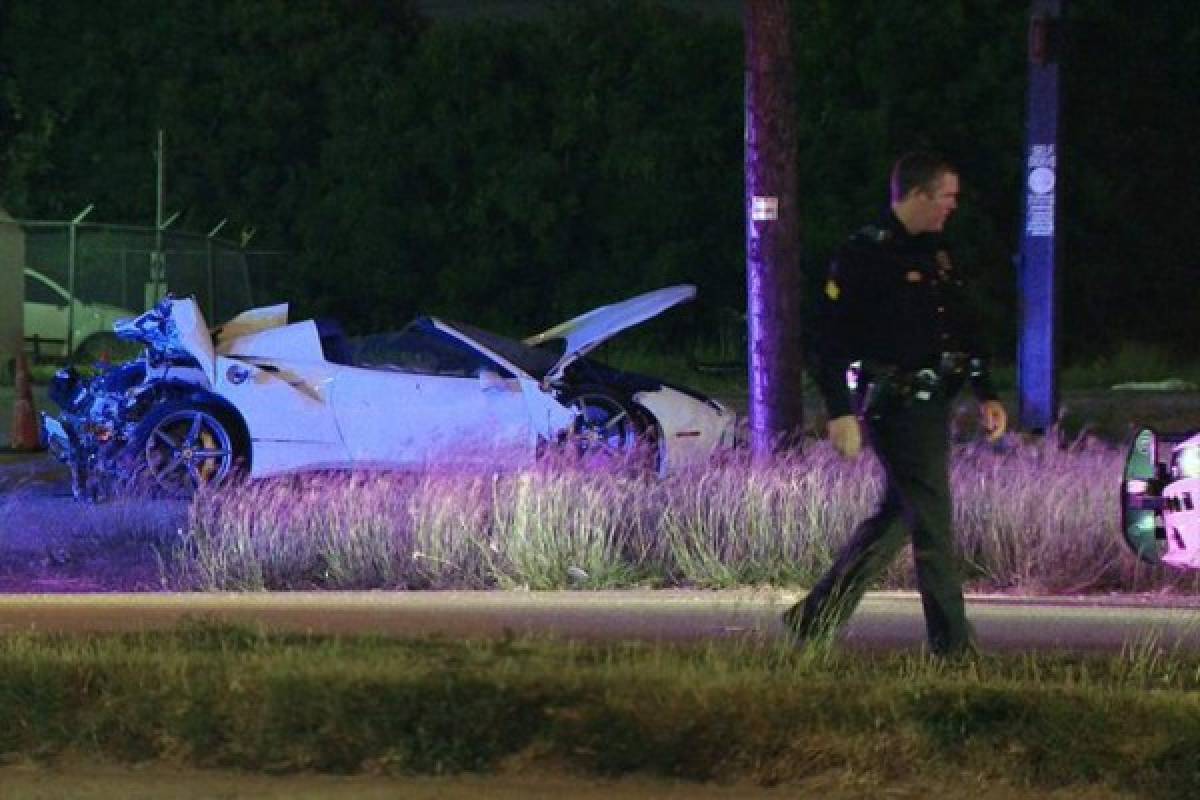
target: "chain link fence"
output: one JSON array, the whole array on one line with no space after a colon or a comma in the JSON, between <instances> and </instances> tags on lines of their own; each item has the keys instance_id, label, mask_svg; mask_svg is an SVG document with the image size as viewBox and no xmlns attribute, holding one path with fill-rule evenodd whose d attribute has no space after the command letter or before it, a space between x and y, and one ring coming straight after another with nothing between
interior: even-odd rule
<instances>
[{"instance_id":1,"label":"chain link fence","mask_svg":"<svg viewBox=\"0 0 1200 800\"><path fill-rule=\"evenodd\" d=\"M18 227L24 238L24 314L26 349L38 360L59 360L100 343L105 347L113 345L112 324L118 318L136 316L170 291L177 296L194 295L211 327L254 305L250 263L257 269L272 269L285 255L274 251L249 251L237 243L212 236L126 225L17 220L0 224Z\"/></svg>"}]
</instances>

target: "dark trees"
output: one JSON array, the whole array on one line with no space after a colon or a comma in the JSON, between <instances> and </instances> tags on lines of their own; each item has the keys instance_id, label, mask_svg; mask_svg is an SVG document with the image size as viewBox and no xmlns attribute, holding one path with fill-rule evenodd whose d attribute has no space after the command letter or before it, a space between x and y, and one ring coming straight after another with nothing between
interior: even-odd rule
<instances>
[{"instance_id":1,"label":"dark trees","mask_svg":"<svg viewBox=\"0 0 1200 800\"><path fill-rule=\"evenodd\" d=\"M150 223L154 216L154 131L168 131L168 211L184 209L181 227L202 231L228 216L227 232L256 227L255 243L293 252L281 284L262 300L297 300L305 311L334 313L356 328L400 323L417 309L454 313L519 333L636 291L687 280L700 284L699 303L659 321L662 339L716 338L719 320L739 320L745 306L742 33L734 20L701 18L646 2L563 3L547 17L426 24L399 0L197 0L186 6L137 0L4 0L0 7L0 203L16 216L61 218L95 202L94 220ZM884 176L895 154L920 145L945 151L962 166L966 196L952 230L959 262L980 289L997 355L1015 353L1015 276L1012 259L1019 233L1026 4L997 0L896 3L889 0L804 0L793 17L799 172L802 176L803 276L816 284L835 245L886 203ZM1200 27L1193 0L1159 0L1151 11L1113 0L1072 0L1064 87L1062 333L1067 360L1094 357L1132 337L1191 344L1178 327L1197 302L1185 292L1196 262L1190 236L1198 211L1194 86L1200 83Z\"/></svg>"}]
</instances>

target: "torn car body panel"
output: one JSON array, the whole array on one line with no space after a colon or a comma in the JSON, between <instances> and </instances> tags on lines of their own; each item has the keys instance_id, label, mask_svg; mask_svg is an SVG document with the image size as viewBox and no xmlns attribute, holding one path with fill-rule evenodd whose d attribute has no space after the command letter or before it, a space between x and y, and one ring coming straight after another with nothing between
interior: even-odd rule
<instances>
[{"instance_id":1,"label":"torn car body panel","mask_svg":"<svg viewBox=\"0 0 1200 800\"><path fill-rule=\"evenodd\" d=\"M319 453L322 466L346 462L347 454L344 438L338 427L333 404L337 368L322 362L311 363L301 373L292 365L277 365L268 361L256 361L219 356L216 362L217 383L214 390L238 412L248 434L250 448L249 463L252 477L262 477L282 471L289 471ZM277 456L269 460L259 458L259 448L267 448L277 454L286 454L288 443L296 443L306 456L297 456L294 464L288 464L286 456Z\"/></svg>"},{"instance_id":2,"label":"torn car body panel","mask_svg":"<svg viewBox=\"0 0 1200 800\"><path fill-rule=\"evenodd\" d=\"M213 332L218 352L226 355L229 351L229 342L265 330L281 327L288 324L289 304L283 303L243 311L221 325Z\"/></svg>"},{"instance_id":3,"label":"torn car body panel","mask_svg":"<svg viewBox=\"0 0 1200 800\"><path fill-rule=\"evenodd\" d=\"M662 464L659 471L664 473L705 464L713 453L719 450L732 448L734 444L734 414L714 401L699 404L686 394L665 386L662 390L640 392L634 395L634 402L648 410L658 422L663 443Z\"/></svg>"}]
</instances>

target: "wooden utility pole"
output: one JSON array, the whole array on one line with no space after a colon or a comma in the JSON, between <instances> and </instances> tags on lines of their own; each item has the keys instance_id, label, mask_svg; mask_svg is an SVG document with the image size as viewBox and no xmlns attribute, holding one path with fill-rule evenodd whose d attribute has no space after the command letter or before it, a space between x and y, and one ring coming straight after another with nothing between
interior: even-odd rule
<instances>
[{"instance_id":1,"label":"wooden utility pole","mask_svg":"<svg viewBox=\"0 0 1200 800\"><path fill-rule=\"evenodd\" d=\"M1029 50L1025 168L1025 212L1019 274L1020 312L1020 338L1018 356L1019 420L1025 430L1041 432L1053 425L1057 418L1056 343L1057 293L1056 265L1057 255L1056 242L1059 104L1058 46L1061 0L1032 0L1028 44Z\"/></svg>"},{"instance_id":2,"label":"wooden utility pole","mask_svg":"<svg viewBox=\"0 0 1200 800\"><path fill-rule=\"evenodd\" d=\"M744 5L745 39L745 192L750 444L755 459L766 458L777 446L785 446L801 434L803 421L802 366L800 334L799 218L797 203L797 144L790 0L748 0Z\"/></svg>"}]
</instances>

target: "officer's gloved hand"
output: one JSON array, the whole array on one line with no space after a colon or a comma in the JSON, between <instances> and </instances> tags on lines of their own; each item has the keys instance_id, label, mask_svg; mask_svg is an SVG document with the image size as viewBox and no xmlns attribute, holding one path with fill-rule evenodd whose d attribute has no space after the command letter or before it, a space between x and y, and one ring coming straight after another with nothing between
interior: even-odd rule
<instances>
[{"instance_id":1,"label":"officer's gloved hand","mask_svg":"<svg viewBox=\"0 0 1200 800\"><path fill-rule=\"evenodd\" d=\"M980 404L980 415L982 427L986 433L986 437L989 442L994 442L1001 438L1007 430L1007 413L1004 407L999 401L989 400Z\"/></svg>"},{"instance_id":2,"label":"officer's gloved hand","mask_svg":"<svg viewBox=\"0 0 1200 800\"><path fill-rule=\"evenodd\" d=\"M839 454L847 458L854 459L862 452L862 433L858 419L851 414L831 419L827 424L827 430L830 441Z\"/></svg>"}]
</instances>

